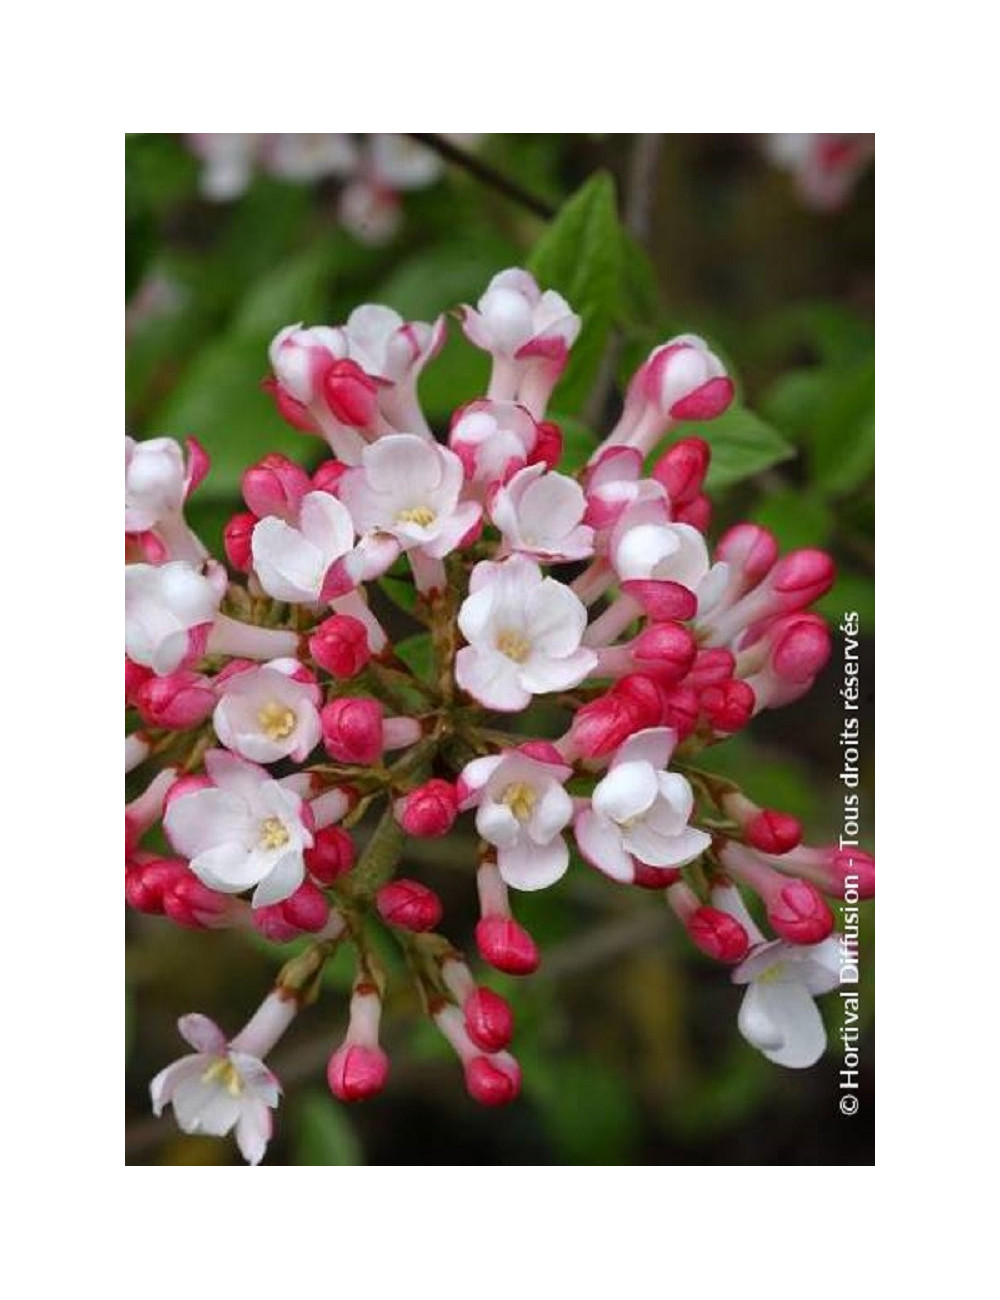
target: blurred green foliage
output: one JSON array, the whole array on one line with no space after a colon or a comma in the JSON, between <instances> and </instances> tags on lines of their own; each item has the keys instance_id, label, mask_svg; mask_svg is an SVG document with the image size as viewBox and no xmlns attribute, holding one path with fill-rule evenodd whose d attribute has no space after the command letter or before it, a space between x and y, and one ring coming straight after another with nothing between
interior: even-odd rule
<instances>
[{"instance_id":1,"label":"blurred green foliage","mask_svg":"<svg viewBox=\"0 0 1000 1300\"><path fill-rule=\"evenodd\" d=\"M322 444L287 428L262 387L272 335L287 323L337 322L361 301L386 302L411 319L431 319L462 301L474 302L497 270L524 263L580 311L585 325L553 404L571 469L584 463L613 414L627 376L653 345L680 331L702 332L733 368L741 396L730 413L694 431L712 443L713 533L741 517L772 528L784 547L825 546L835 552L841 576L821 607L834 621L854 607L867 633L874 627L874 362L871 194L864 186L849 211L823 217L799 211L786 180L759 160L750 137L663 136L648 247L641 247L624 226L630 136L497 136L483 141L481 157L559 210L548 225L459 170L407 199L404 232L384 248L363 247L336 224L333 192L258 178L240 201L213 207L198 198L196 165L177 136L139 135L126 140L128 407L133 433L199 437L212 457L212 472L191 503L192 522L217 549L246 465L271 450L316 464ZM735 1032L739 995L719 969L688 948L658 896L623 890L577 864L555 888L519 899L519 912L544 947L547 962L533 981L490 980L516 1006L525 1095L503 1115L480 1112L465 1098L457 1066L404 987L386 1023L394 1068L388 1093L368 1107L348 1111L320 1089L324 1059L341 1031L352 963L343 951L325 972L329 997L293 1027L274 1162L305 1164L416 1163L869 1163L868 1103L851 1123L836 1116L836 1051L808 1075L782 1071L764 1061ZM225 1145L185 1137L146 1118L145 1081L176 1053L175 1016L197 1006L235 1027L289 950L221 935L191 934L142 918L130 921L128 1041L132 1160L214 1164L236 1159ZM746 784L758 801L803 817L815 842L837 834L837 686L831 676L808 697L706 755L706 764ZM474 923L472 832L411 846L405 864L442 893L453 938L467 943ZM432 423L443 431L454 408L484 391L489 363L452 325L446 346L421 381L421 400ZM618 387L596 417L592 393L612 339L619 352ZM430 660L427 640L400 614L397 651L419 671ZM405 606L409 588L388 574L381 584L388 601ZM873 827L870 760L864 766L865 827ZM872 1012L871 963L865 950L863 1012ZM385 959L400 972L400 957L386 941Z\"/></svg>"}]
</instances>

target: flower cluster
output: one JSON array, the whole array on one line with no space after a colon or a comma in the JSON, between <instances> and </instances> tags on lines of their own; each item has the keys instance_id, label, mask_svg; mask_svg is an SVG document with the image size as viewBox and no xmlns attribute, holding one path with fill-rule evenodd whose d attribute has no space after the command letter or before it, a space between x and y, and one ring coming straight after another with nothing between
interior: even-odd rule
<instances>
[{"instance_id":1,"label":"flower cluster","mask_svg":"<svg viewBox=\"0 0 1000 1300\"><path fill-rule=\"evenodd\" d=\"M403 135L291 134L203 133L186 136L189 148L202 163L200 186L206 198L221 203L243 195L257 170L287 182L312 183L329 178L342 184L338 199L338 216L341 224L362 242L375 245L387 242L397 231L402 219L401 193L426 187L438 180L443 169L439 156ZM449 140L465 144L477 140L476 136L448 136Z\"/></svg>"},{"instance_id":2,"label":"flower cluster","mask_svg":"<svg viewBox=\"0 0 1000 1300\"><path fill-rule=\"evenodd\" d=\"M655 348L630 381L618 422L577 473L561 471L563 436L545 410L582 324L570 305L518 268L497 274L476 306L458 309L465 337L493 358L488 392L455 412L445 443L436 439L418 405L417 380L442 343L446 322L406 322L385 306L360 306L344 325L284 328L271 344L271 395L290 424L325 441L330 454L313 473L271 454L243 475L245 507L225 528L226 566L210 555L185 520L185 504L208 468L196 441L126 440L126 762L137 792L126 807L126 897L132 907L188 927L246 929L278 945L306 937L247 1026L231 1041L202 1016L184 1017L180 1030L196 1052L164 1070L152 1084L156 1113L169 1102L185 1131L235 1135L248 1161L262 1158L280 1085L262 1061L299 1010L318 996L324 963L344 944L357 960L347 1031L329 1059L329 1088L348 1102L382 1089L390 1066L378 1035L387 978L368 937L373 920L396 936L427 1012L459 1059L470 1096L487 1106L510 1101L520 1086L510 1005L475 978L463 954L438 932L444 906L427 884L399 873L409 838L445 837L462 817L476 828L477 952L495 970L526 976L541 962L538 946L512 913L511 893L549 888L571 868L572 854L616 884L660 891L694 944L747 987L738 1027L768 1059L796 1068L814 1063L826 1042L814 996L833 987L839 966L829 898L873 891L873 863L864 853L804 845L796 818L757 805L734 784L696 766L697 754L807 691L831 651L825 622L808 608L834 581L830 558L808 548L782 556L765 528L738 524L709 547L708 443L682 430L722 414L734 393L723 365L701 338L685 334ZM388 592L426 627L421 670L398 657L380 616Z\"/></svg>"},{"instance_id":3,"label":"flower cluster","mask_svg":"<svg viewBox=\"0 0 1000 1300\"><path fill-rule=\"evenodd\" d=\"M875 136L865 134L776 133L766 136L764 146L766 155L773 164L791 176L798 197L807 207L820 211L834 211L846 205L857 185L869 168L875 153Z\"/></svg>"}]
</instances>

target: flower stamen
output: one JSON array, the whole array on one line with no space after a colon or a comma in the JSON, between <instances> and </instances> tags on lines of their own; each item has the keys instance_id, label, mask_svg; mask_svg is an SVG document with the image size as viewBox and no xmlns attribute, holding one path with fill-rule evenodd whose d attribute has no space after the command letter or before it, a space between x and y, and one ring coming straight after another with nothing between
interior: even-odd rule
<instances>
[{"instance_id":1,"label":"flower stamen","mask_svg":"<svg viewBox=\"0 0 1000 1300\"><path fill-rule=\"evenodd\" d=\"M282 740L288 737L294 730L297 724L297 718L294 710L276 701L270 701L259 709L257 716L258 723L262 731L273 741Z\"/></svg>"}]
</instances>

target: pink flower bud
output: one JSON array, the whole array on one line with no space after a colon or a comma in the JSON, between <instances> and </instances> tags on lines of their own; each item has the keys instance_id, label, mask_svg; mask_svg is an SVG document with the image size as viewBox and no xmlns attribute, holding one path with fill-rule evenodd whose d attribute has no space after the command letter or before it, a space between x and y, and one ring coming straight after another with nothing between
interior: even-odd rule
<instances>
[{"instance_id":1,"label":"pink flower bud","mask_svg":"<svg viewBox=\"0 0 1000 1300\"><path fill-rule=\"evenodd\" d=\"M385 1052L377 1046L366 1046L347 1042L331 1055L327 1069L327 1080L331 1091L340 1101L351 1102L365 1100L381 1092L384 1087L389 1071L389 1060Z\"/></svg>"},{"instance_id":2,"label":"pink flower bud","mask_svg":"<svg viewBox=\"0 0 1000 1300\"><path fill-rule=\"evenodd\" d=\"M332 495L337 495L337 487L343 475L347 472L348 466L342 462L332 459L321 462L312 477L312 490L324 491Z\"/></svg>"},{"instance_id":3,"label":"pink flower bud","mask_svg":"<svg viewBox=\"0 0 1000 1300\"><path fill-rule=\"evenodd\" d=\"M673 518L675 522L688 524L703 533L707 532L711 522L712 514L712 502L706 494L700 494L691 501L673 510Z\"/></svg>"},{"instance_id":4,"label":"pink flower bud","mask_svg":"<svg viewBox=\"0 0 1000 1300\"><path fill-rule=\"evenodd\" d=\"M197 726L211 714L216 704L216 697L209 679L197 673L185 670L179 670L161 677L150 677L137 692L135 702L143 721L149 726L181 731Z\"/></svg>"},{"instance_id":5,"label":"pink flower bud","mask_svg":"<svg viewBox=\"0 0 1000 1300\"><path fill-rule=\"evenodd\" d=\"M397 801L394 808L396 820L408 835L418 838L430 838L445 835L451 828L457 816L458 802L456 788L449 782L439 778L433 778Z\"/></svg>"},{"instance_id":6,"label":"pink flower bud","mask_svg":"<svg viewBox=\"0 0 1000 1300\"><path fill-rule=\"evenodd\" d=\"M242 478L242 494L250 511L259 518L276 516L290 523L296 520L302 499L311 489L310 478L300 466L283 455L271 453L245 471Z\"/></svg>"},{"instance_id":7,"label":"pink flower bud","mask_svg":"<svg viewBox=\"0 0 1000 1300\"><path fill-rule=\"evenodd\" d=\"M269 378L261 382L261 387L271 394L280 416L289 424L300 432L309 433L318 433L317 427L304 404L290 394L278 380Z\"/></svg>"},{"instance_id":8,"label":"pink flower bud","mask_svg":"<svg viewBox=\"0 0 1000 1300\"><path fill-rule=\"evenodd\" d=\"M834 923L834 917L816 888L808 882L799 880L790 880L769 891L765 899L769 922L777 934L790 942L800 944L818 944L831 933Z\"/></svg>"},{"instance_id":9,"label":"pink flower bud","mask_svg":"<svg viewBox=\"0 0 1000 1300\"><path fill-rule=\"evenodd\" d=\"M776 810L762 809L744 825L744 836L749 844L763 852L778 855L786 853L798 846L802 838L802 825L794 816Z\"/></svg>"},{"instance_id":10,"label":"pink flower bud","mask_svg":"<svg viewBox=\"0 0 1000 1300\"><path fill-rule=\"evenodd\" d=\"M699 496L710 461L711 449L707 442L697 437L689 437L681 440L666 451L653 468L652 475L666 490L672 506L677 507L691 503ZM677 517L675 508L673 518Z\"/></svg>"},{"instance_id":11,"label":"pink flower bud","mask_svg":"<svg viewBox=\"0 0 1000 1300\"><path fill-rule=\"evenodd\" d=\"M848 886L848 877L852 877L850 887L857 890L859 899L872 899L875 895L875 862L871 855L860 849L834 850L829 869L829 885L823 884L824 891L843 899Z\"/></svg>"},{"instance_id":12,"label":"pink flower bud","mask_svg":"<svg viewBox=\"0 0 1000 1300\"><path fill-rule=\"evenodd\" d=\"M771 664L775 673L784 680L798 683L811 681L827 662L831 652L831 639L828 627L822 617L808 614L782 621L785 629L775 638L771 655Z\"/></svg>"},{"instance_id":13,"label":"pink flower bud","mask_svg":"<svg viewBox=\"0 0 1000 1300\"><path fill-rule=\"evenodd\" d=\"M544 740L530 740L517 747L520 752L539 761L554 764L560 766L564 766L564 760L559 751L552 742Z\"/></svg>"},{"instance_id":14,"label":"pink flower bud","mask_svg":"<svg viewBox=\"0 0 1000 1300\"><path fill-rule=\"evenodd\" d=\"M700 950L713 959L728 963L737 963L745 956L749 946L749 938L742 924L727 913L710 906L699 906L685 922L687 932L692 941Z\"/></svg>"},{"instance_id":15,"label":"pink flower bud","mask_svg":"<svg viewBox=\"0 0 1000 1300\"><path fill-rule=\"evenodd\" d=\"M634 729L639 730L658 725L662 722L665 697L664 692L654 678L644 673L631 673L623 676L614 686L612 694L620 699L626 700L633 711L637 724Z\"/></svg>"},{"instance_id":16,"label":"pink flower bud","mask_svg":"<svg viewBox=\"0 0 1000 1300\"><path fill-rule=\"evenodd\" d=\"M478 921L475 931L477 946L482 958L497 969L512 975L527 975L537 969L540 962L540 954L530 935L513 919L500 916L487 916Z\"/></svg>"},{"instance_id":17,"label":"pink flower bud","mask_svg":"<svg viewBox=\"0 0 1000 1300\"><path fill-rule=\"evenodd\" d=\"M724 648L712 648L699 651L692 667L685 681L686 685L698 691L708 686L720 684L732 678L735 671L735 659L732 653Z\"/></svg>"},{"instance_id":18,"label":"pink flower bud","mask_svg":"<svg viewBox=\"0 0 1000 1300\"><path fill-rule=\"evenodd\" d=\"M154 677L152 670L144 666L135 663L126 656L125 661L125 695L126 703L132 705L136 704L136 696L141 687L149 680Z\"/></svg>"},{"instance_id":19,"label":"pink flower bud","mask_svg":"<svg viewBox=\"0 0 1000 1300\"><path fill-rule=\"evenodd\" d=\"M328 901L322 891L309 880L305 880L291 895L280 904L286 920L300 931L310 933L315 933L323 929L329 918L330 909Z\"/></svg>"},{"instance_id":20,"label":"pink flower bud","mask_svg":"<svg viewBox=\"0 0 1000 1300\"><path fill-rule=\"evenodd\" d=\"M375 762L383 753L382 708L378 701L369 697L346 697L333 700L320 711L324 744L331 757L338 762L360 765L369 765Z\"/></svg>"},{"instance_id":21,"label":"pink flower bud","mask_svg":"<svg viewBox=\"0 0 1000 1300\"><path fill-rule=\"evenodd\" d=\"M535 444L528 458L528 464L545 463L551 471L557 469L563 450L563 434L558 424L550 421L542 421L537 426L537 435Z\"/></svg>"},{"instance_id":22,"label":"pink flower bud","mask_svg":"<svg viewBox=\"0 0 1000 1300\"><path fill-rule=\"evenodd\" d=\"M771 569L778 558L778 543L768 530L753 524L743 523L730 528L720 540L716 549L716 557L744 575L746 586L756 585Z\"/></svg>"},{"instance_id":23,"label":"pink flower bud","mask_svg":"<svg viewBox=\"0 0 1000 1300\"><path fill-rule=\"evenodd\" d=\"M187 870L170 883L163 893L163 910L170 919L187 928L205 929L213 918L222 916L228 909L231 900L227 895L211 890Z\"/></svg>"},{"instance_id":24,"label":"pink flower bud","mask_svg":"<svg viewBox=\"0 0 1000 1300\"><path fill-rule=\"evenodd\" d=\"M479 987L465 1001L462 1008L466 1032L474 1044L485 1052L494 1053L503 1050L511 1040L514 1028L513 1013L508 1003L491 989Z\"/></svg>"},{"instance_id":25,"label":"pink flower bud","mask_svg":"<svg viewBox=\"0 0 1000 1300\"><path fill-rule=\"evenodd\" d=\"M571 730L573 747L584 758L591 759L603 757L616 751L632 732L640 729L636 723L636 710L627 697L610 693L594 700L578 709L574 717Z\"/></svg>"},{"instance_id":26,"label":"pink flower bud","mask_svg":"<svg viewBox=\"0 0 1000 1300\"><path fill-rule=\"evenodd\" d=\"M127 903L136 910L145 914L160 915L164 912L163 894L189 870L183 859L156 859L149 862L129 866L125 873L125 893Z\"/></svg>"},{"instance_id":27,"label":"pink flower bud","mask_svg":"<svg viewBox=\"0 0 1000 1300\"><path fill-rule=\"evenodd\" d=\"M257 932L272 943L281 944L289 943L300 937L302 932L286 918L281 903L253 908L251 914L252 923Z\"/></svg>"},{"instance_id":28,"label":"pink flower bud","mask_svg":"<svg viewBox=\"0 0 1000 1300\"><path fill-rule=\"evenodd\" d=\"M248 573L252 566L252 534L258 521L256 516L249 512L243 512L234 515L225 525L223 543L228 563L235 570L242 573Z\"/></svg>"},{"instance_id":29,"label":"pink flower bud","mask_svg":"<svg viewBox=\"0 0 1000 1300\"><path fill-rule=\"evenodd\" d=\"M508 1104L519 1095L521 1084L521 1071L514 1058L490 1058L483 1056L474 1056L466 1062L464 1068L466 1087L470 1097L482 1105L497 1106Z\"/></svg>"},{"instance_id":30,"label":"pink flower bud","mask_svg":"<svg viewBox=\"0 0 1000 1300\"><path fill-rule=\"evenodd\" d=\"M645 672L654 673L660 681L677 682L686 676L695 661L697 647L693 636L687 628L676 622L651 623L635 639L632 645L632 654L634 663Z\"/></svg>"},{"instance_id":31,"label":"pink flower bud","mask_svg":"<svg viewBox=\"0 0 1000 1300\"><path fill-rule=\"evenodd\" d=\"M783 594L796 596L796 607L802 608L811 603L831 588L835 578L835 567L832 559L827 553L814 549L805 549L792 552L783 558L775 565L771 578L774 589Z\"/></svg>"},{"instance_id":32,"label":"pink flower bud","mask_svg":"<svg viewBox=\"0 0 1000 1300\"><path fill-rule=\"evenodd\" d=\"M635 377L642 391L662 412L675 420L707 420L720 415L731 403L734 393L732 381L726 376L721 362L709 350L703 340L694 336L683 336L655 349Z\"/></svg>"},{"instance_id":33,"label":"pink flower bud","mask_svg":"<svg viewBox=\"0 0 1000 1300\"><path fill-rule=\"evenodd\" d=\"M665 693L662 717L662 724L671 728L676 732L680 742L696 729L700 712L699 699L694 690L686 686L675 686Z\"/></svg>"},{"instance_id":34,"label":"pink flower bud","mask_svg":"<svg viewBox=\"0 0 1000 1300\"><path fill-rule=\"evenodd\" d=\"M697 598L694 593L678 582L658 579L631 579L621 582L622 591L636 601L649 618L658 621L687 621L697 614Z\"/></svg>"},{"instance_id":35,"label":"pink flower bud","mask_svg":"<svg viewBox=\"0 0 1000 1300\"><path fill-rule=\"evenodd\" d=\"M378 402L378 389L376 384L356 362L346 359L333 362L325 373L322 383L323 393L331 413L343 424L355 429L366 429L372 426L377 412Z\"/></svg>"},{"instance_id":36,"label":"pink flower bud","mask_svg":"<svg viewBox=\"0 0 1000 1300\"><path fill-rule=\"evenodd\" d=\"M354 844L349 834L339 826L329 825L315 831L313 846L305 850L304 857L306 867L312 877L322 885L329 885L350 871L354 865L356 853Z\"/></svg>"},{"instance_id":37,"label":"pink flower bud","mask_svg":"<svg viewBox=\"0 0 1000 1300\"><path fill-rule=\"evenodd\" d=\"M731 734L743 728L751 719L756 701L753 690L744 680L732 679L721 684L705 687L700 694L700 704L714 730Z\"/></svg>"},{"instance_id":38,"label":"pink flower bud","mask_svg":"<svg viewBox=\"0 0 1000 1300\"><path fill-rule=\"evenodd\" d=\"M379 889L376 895L376 904L379 914L386 923L399 928L418 933L434 930L443 916L443 907L440 899L433 891L419 882L406 879L397 879Z\"/></svg>"},{"instance_id":39,"label":"pink flower bud","mask_svg":"<svg viewBox=\"0 0 1000 1300\"><path fill-rule=\"evenodd\" d=\"M334 677L344 680L354 677L366 666L371 657L366 628L361 621L347 614L335 614L323 621L309 638L309 650L313 659Z\"/></svg>"}]
</instances>

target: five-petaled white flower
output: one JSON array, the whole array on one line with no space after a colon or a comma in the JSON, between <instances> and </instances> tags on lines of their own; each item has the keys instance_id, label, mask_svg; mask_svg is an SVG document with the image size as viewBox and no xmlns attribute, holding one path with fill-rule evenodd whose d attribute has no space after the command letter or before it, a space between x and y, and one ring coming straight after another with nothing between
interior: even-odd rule
<instances>
[{"instance_id":1,"label":"five-petaled white flower","mask_svg":"<svg viewBox=\"0 0 1000 1300\"><path fill-rule=\"evenodd\" d=\"M450 553L478 522L482 509L476 502L459 502L465 475L459 457L439 444L411 434L394 434L382 438L364 449L362 466L345 473L337 488L360 533L386 533L395 538L403 550L418 549L437 560Z\"/></svg>"},{"instance_id":2,"label":"five-petaled white flower","mask_svg":"<svg viewBox=\"0 0 1000 1300\"><path fill-rule=\"evenodd\" d=\"M480 835L497 849L497 867L506 884L520 890L539 890L552 884L564 874L569 862L569 849L561 833L572 819L573 803L563 786L572 769L565 765L537 759L517 750L479 758L466 765L459 779L460 808L477 807L476 826Z\"/></svg>"},{"instance_id":3,"label":"five-petaled white flower","mask_svg":"<svg viewBox=\"0 0 1000 1300\"><path fill-rule=\"evenodd\" d=\"M580 644L587 622L586 608L568 587L543 574L536 562L516 554L501 562L482 561L471 571L470 592L457 614L459 627L469 644L457 652L455 668L458 684L485 706L499 711L518 711L529 705L532 695L569 689L579 684L597 664L597 654Z\"/></svg>"},{"instance_id":4,"label":"five-petaled white flower","mask_svg":"<svg viewBox=\"0 0 1000 1300\"><path fill-rule=\"evenodd\" d=\"M274 1127L270 1111L278 1105L281 1089L277 1078L257 1056L238 1049L239 1038L230 1044L219 1027L207 1017L198 1013L181 1017L178 1026L181 1036L196 1050L165 1067L151 1082L150 1091L154 1114L160 1116L166 1105L172 1104L178 1126L186 1133L222 1137L234 1129L238 1147L248 1163L256 1165L262 1158Z\"/></svg>"},{"instance_id":5,"label":"five-petaled white flower","mask_svg":"<svg viewBox=\"0 0 1000 1300\"><path fill-rule=\"evenodd\" d=\"M587 558L593 554L594 530L581 522L588 506L583 491L573 478L554 472L548 472L542 463L523 468L495 492L490 508L492 519L503 535L505 547L509 550L537 557L542 562L572 561Z\"/></svg>"},{"instance_id":6,"label":"five-petaled white flower","mask_svg":"<svg viewBox=\"0 0 1000 1300\"><path fill-rule=\"evenodd\" d=\"M215 731L224 746L243 757L257 763L272 763L287 757L301 764L318 743L322 734L318 710L322 695L314 680L296 659L277 659L259 667L254 667L230 676L222 686L213 717Z\"/></svg>"},{"instance_id":7,"label":"five-petaled white flower","mask_svg":"<svg viewBox=\"0 0 1000 1300\"><path fill-rule=\"evenodd\" d=\"M202 652L225 589L225 575L220 566L211 565L207 577L188 561L178 560L161 565L133 564L125 567L125 634L126 654L133 662L151 668L158 676L174 672L188 657Z\"/></svg>"},{"instance_id":8,"label":"five-petaled white flower","mask_svg":"<svg viewBox=\"0 0 1000 1300\"><path fill-rule=\"evenodd\" d=\"M298 526L294 527L275 516L266 516L255 525L252 537L253 567L264 590L275 599L300 603L313 603L329 597L328 576L338 561L344 561L347 568L354 541L354 529L349 511L342 502L328 493L317 490L304 496L300 505ZM346 577L335 585L335 594L342 594L350 582Z\"/></svg>"},{"instance_id":9,"label":"five-petaled white flower","mask_svg":"<svg viewBox=\"0 0 1000 1300\"><path fill-rule=\"evenodd\" d=\"M828 1036L814 998L835 988L841 980L841 938L835 934L816 944L794 944L780 939L767 941L754 921L735 885L716 886L711 893L713 905L735 917L745 927L752 946L749 954L732 972L733 983L747 986L738 1018L738 1027L744 1038L770 1061L788 1068L802 1069L814 1065L824 1053Z\"/></svg>"},{"instance_id":10,"label":"five-petaled white flower","mask_svg":"<svg viewBox=\"0 0 1000 1300\"><path fill-rule=\"evenodd\" d=\"M676 742L676 734L668 728L651 728L632 735L616 752L607 775L595 786L590 806L577 814L573 829L581 853L590 863L615 880L630 882L635 878L635 862L658 868L676 868L694 859L708 847L712 838L705 832L689 825L693 807L693 793L687 780L678 773L665 771Z\"/></svg>"},{"instance_id":11,"label":"five-petaled white flower","mask_svg":"<svg viewBox=\"0 0 1000 1300\"><path fill-rule=\"evenodd\" d=\"M275 780L263 769L222 749L207 752L203 765L214 785L181 794L169 802L164 817L165 832L176 851L190 859L190 868L207 887L226 893L239 893L256 886L252 901L254 908L269 905L289 897L302 882L305 872L303 851L313 845L313 836L303 820L303 801L293 790Z\"/></svg>"}]
</instances>

